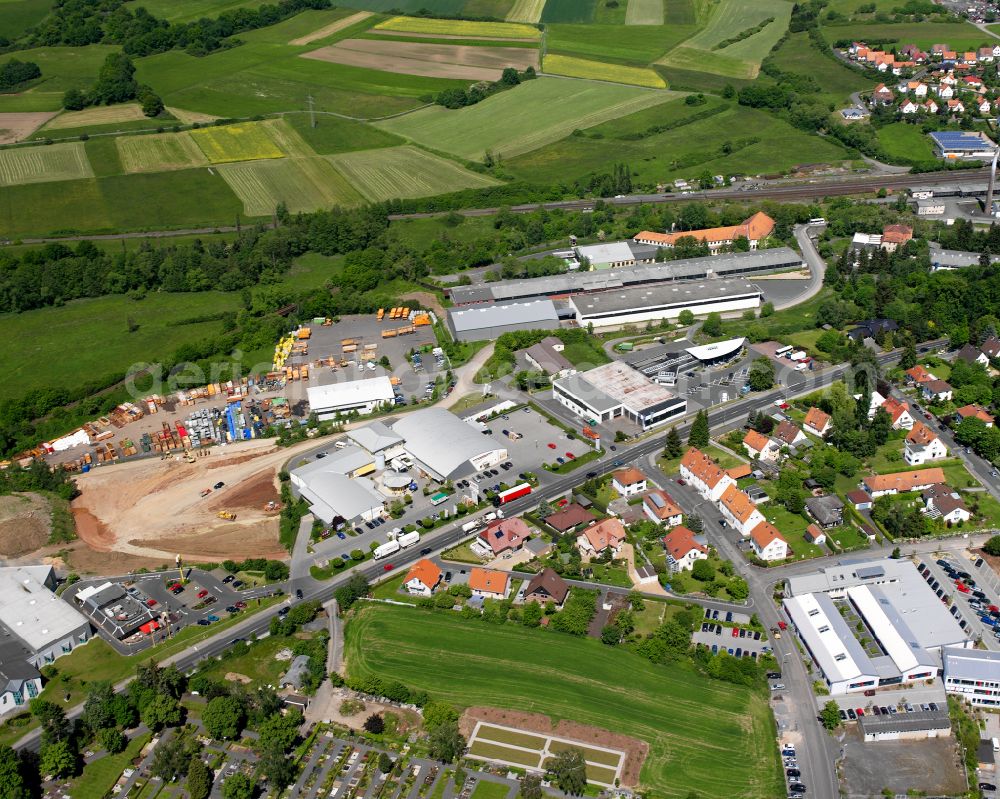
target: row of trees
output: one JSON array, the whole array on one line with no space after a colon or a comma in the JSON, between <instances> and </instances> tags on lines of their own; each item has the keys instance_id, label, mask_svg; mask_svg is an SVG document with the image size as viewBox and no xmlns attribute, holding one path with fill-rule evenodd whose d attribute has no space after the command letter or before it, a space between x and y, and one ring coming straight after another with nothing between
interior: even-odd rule
<instances>
[{"instance_id":1,"label":"row of trees","mask_svg":"<svg viewBox=\"0 0 1000 799\"><path fill-rule=\"evenodd\" d=\"M63 106L66 110L75 111L94 105L107 105L137 100L140 104L144 115L151 118L160 115L164 110L163 100L148 86L138 83L134 76L135 68L130 57L122 52L109 53L99 71L96 83L86 91L73 88L65 92L63 99Z\"/></svg>"}]
</instances>

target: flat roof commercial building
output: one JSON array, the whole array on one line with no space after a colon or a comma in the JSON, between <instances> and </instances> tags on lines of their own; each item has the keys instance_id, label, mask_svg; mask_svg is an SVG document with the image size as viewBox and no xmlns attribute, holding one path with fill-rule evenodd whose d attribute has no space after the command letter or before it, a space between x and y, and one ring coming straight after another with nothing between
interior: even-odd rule
<instances>
[{"instance_id":1,"label":"flat roof commercial building","mask_svg":"<svg viewBox=\"0 0 1000 799\"><path fill-rule=\"evenodd\" d=\"M946 646L971 647L971 641L910 562L885 560L859 562L829 567L813 574L790 578L783 606L805 648L818 666L831 693L839 695L881 686L904 684L936 677L941 665L941 651Z\"/></svg>"},{"instance_id":2,"label":"flat roof commercial building","mask_svg":"<svg viewBox=\"0 0 1000 799\"><path fill-rule=\"evenodd\" d=\"M791 248L781 247L772 249L707 256L589 272L582 271L542 277L506 281L474 286L457 286L449 289L449 294L455 305L504 301L551 296L558 297L595 291L684 280L702 280L713 277L730 277L747 274L763 273L802 268L804 264L802 257ZM633 255L638 259L637 245L632 244Z\"/></svg>"},{"instance_id":3,"label":"flat roof commercial building","mask_svg":"<svg viewBox=\"0 0 1000 799\"><path fill-rule=\"evenodd\" d=\"M972 704L987 707L1000 707L1000 653L991 651L967 648L946 647L943 651L943 678L946 691L963 697Z\"/></svg>"},{"instance_id":4,"label":"flat roof commercial building","mask_svg":"<svg viewBox=\"0 0 1000 799\"><path fill-rule=\"evenodd\" d=\"M417 467L437 480L446 480L463 473L476 472L496 465L507 459L508 450L491 436L485 434L445 409L439 408L427 408L408 414L393 425L392 430L405 440L404 448L414 461Z\"/></svg>"},{"instance_id":5,"label":"flat roof commercial building","mask_svg":"<svg viewBox=\"0 0 1000 799\"><path fill-rule=\"evenodd\" d=\"M0 568L0 623L22 642L31 653L29 662L39 668L72 651L75 646L89 641L91 626L86 617L54 593L56 584L54 570L49 566L18 566Z\"/></svg>"},{"instance_id":6,"label":"flat roof commercial building","mask_svg":"<svg viewBox=\"0 0 1000 799\"><path fill-rule=\"evenodd\" d=\"M938 156L947 160L991 160L996 149L996 144L983 133L968 131L942 131L929 133L934 143L935 151Z\"/></svg>"},{"instance_id":7,"label":"flat roof commercial building","mask_svg":"<svg viewBox=\"0 0 1000 799\"><path fill-rule=\"evenodd\" d=\"M75 594L74 599L92 619L94 624L110 636L119 639L124 639L148 623L155 620L155 613L141 601L127 592L120 584L108 581L98 586L88 586Z\"/></svg>"},{"instance_id":8,"label":"flat roof commercial building","mask_svg":"<svg viewBox=\"0 0 1000 799\"><path fill-rule=\"evenodd\" d=\"M727 312L760 308L762 296L760 289L748 281L723 279L696 283L677 283L668 285L628 288L574 296L568 301L574 310L577 323L581 326L607 327L677 318L682 311L688 310L697 315L703 315L714 312Z\"/></svg>"},{"instance_id":9,"label":"flat roof commercial building","mask_svg":"<svg viewBox=\"0 0 1000 799\"><path fill-rule=\"evenodd\" d=\"M464 308L453 308L448 310L447 324L455 341L471 341L492 340L507 332L541 329L545 330L558 329L559 319L554 303L548 299L535 299L530 301L501 303Z\"/></svg>"},{"instance_id":10,"label":"flat roof commercial building","mask_svg":"<svg viewBox=\"0 0 1000 799\"><path fill-rule=\"evenodd\" d=\"M635 256L632 250L626 242L611 242L592 245L580 246L574 249L581 262L586 259L592 269L609 269L634 266L636 262Z\"/></svg>"},{"instance_id":11,"label":"flat roof commercial building","mask_svg":"<svg viewBox=\"0 0 1000 799\"><path fill-rule=\"evenodd\" d=\"M351 523L356 520L369 521L382 515L387 498L377 491L372 481L366 477L352 478L334 471L316 470L307 475L304 480L300 477L299 491L301 495L310 505L310 512L326 524L341 522Z\"/></svg>"},{"instance_id":12,"label":"flat roof commercial building","mask_svg":"<svg viewBox=\"0 0 1000 799\"><path fill-rule=\"evenodd\" d=\"M633 368L621 362L612 362L588 371L564 377L553 382L553 397L579 417L603 422L618 417L625 417L645 431L685 415L688 401L649 379Z\"/></svg>"},{"instance_id":13,"label":"flat roof commercial building","mask_svg":"<svg viewBox=\"0 0 1000 799\"><path fill-rule=\"evenodd\" d=\"M951 723L947 710L939 708L935 711L918 711L910 713L875 716L866 714L858 720L865 742L897 740L915 740L938 737L947 737L951 731Z\"/></svg>"},{"instance_id":14,"label":"flat roof commercial building","mask_svg":"<svg viewBox=\"0 0 1000 799\"><path fill-rule=\"evenodd\" d=\"M342 414L347 414L355 411L362 414L370 413L382 405L394 402L394 391L388 376L378 377L320 386L308 386L307 397L311 411L316 413L321 421L332 419Z\"/></svg>"}]
</instances>

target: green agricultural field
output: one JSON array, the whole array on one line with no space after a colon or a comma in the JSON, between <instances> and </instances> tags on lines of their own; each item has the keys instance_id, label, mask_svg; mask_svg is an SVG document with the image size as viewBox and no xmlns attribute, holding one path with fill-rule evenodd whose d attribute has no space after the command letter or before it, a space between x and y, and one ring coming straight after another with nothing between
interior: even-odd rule
<instances>
[{"instance_id":1,"label":"green agricultural field","mask_svg":"<svg viewBox=\"0 0 1000 799\"><path fill-rule=\"evenodd\" d=\"M644 25L663 25L664 18L663 0L628 0L627 11L624 24L633 26Z\"/></svg>"},{"instance_id":2,"label":"green agricultural field","mask_svg":"<svg viewBox=\"0 0 1000 799\"><path fill-rule=\"evenodd\" d=\"M340 118L330 115L317 115L315 128L311 125L309 115L304 114L290 114L284 117L285 121L292 126L316 153L324 155L396 146L404 143L402 139L368 124Z\"/></svg>"},{"instance_id":3,"label":"green agricultural field","mask_svg":"<svg viewBox=\"0 0 1000 799\"><path fill-rule=\"evenodd\" d=\"M374 202L437 195L469 188L481 188L500 184L495 179L466 169L455 163L410 146L399 147L329 156L329 160L367 200Z\"/></svg>"},{"instance_id":4,"label":"green agricultural field","mask_svg":"<svg viewBox=\"0 0 1000 799\"><path fill-rule=\"evenodd\" d=\"M658 63L675 68L707 72L739 78L756 78L761 62L787 30L792 4L781 0L761 0L751 3L746 0L718 0L706 27L662 58ZM752 29L769 18L774 18L763 30L735 43L719 48L722 43Z\"/></svg>"},{"instance_id":5,"label":"green agricultural field","mask_svg":"<svg viewBox=\"0 0 1000 799\"><path fill-rule=\"evenodd\" d=\"M19 238L23 236L67 232L110 232L112 224L96 179L88 179L53 183L36 183L7 187L0 191L0 238Z\"/></svg>"},{"instance_id":6,"label":"green agricultural field","mask_svg":"<svg viewBox=\"0 0 1000 799\"><path fill-rule=\"evenodd\" d=\"M78 142L42 146L24 147L13 149L0 150L0 186L11 186L32 183L72 180L94 176L88 161L83 143Z\"/></svg>"},{"instance_id":7,"label":"green agricultural field","mask_svg":"<svg viewBox=\"0 0 1000 799\"><path fill-rule=\"evenodd\" d=\"M222 178L207 168L197 168L156 173L144 173L106 177L97 181L114 230L138 230L178 228L233 224L242 210L242 205ZM55 189L64 184L48 184Z\"/></svg>"},{"instance_id":8,"label":"green agricultural field","mask_svg":"<svg viewBox=\"0 0 1000 799\"><path fill-rule=\"evenodd\" d=\"M867 78L833 59L824 57L811 42L806 32L790 34L781 46L771 57L776 65L783 70L810 76L820 85L823 98L838 104L846 102L850 94L856 91L869 90L872 86L872 80Z\"/></svg>"},{"instance_id":9,"label":"green agricultural field","mask_svg":"<svg viewBox=\"0 0 1000 799\"><path fill-rule=\"evenodd\" d=\"M173 22L187 22L205 18L215 18L225 12L241 8L251 7L255 8L261 5L260 0L142 0L141 5L153 16Z\"/></svg>"},{"instance_id":10,"label":"green agricultural field","mask_svg":"<svg viewBox=\"0 0 1000 799\"><path fill-rule=\"evenodd\" d=\"M244 206L244 213L250 216L267 216L273 214L279 203L284 203L291 212L312 211L337 205L352 205L360 203L361 197L339 173L323 157L314 157L235 163L222 165L217 169Z\"/></svg>"},{"instance_id":11,"label":"green agricultural field","mask_svg":"<svg viewBox=\"0 0 1000 799\"><path fill-rule=\"evenodd\" d=\"M341 4L350 8L373 11L389 11L414 12L425 9L433 13L448 15L459 14L462 10L466 0L341 0Z\"/></svg>"},{"instance_id":12,"label":"green agricultural field","mask_svg":"<svg viewBox=\"0 0 1000 799\"><path fill-rule=\"evenodd\" d=\"M19 59L37 63L42 71L42 78L31 86L27 92L0 95L0 112L37 111L55 111L61 109L63 93L71 88L85 89L90 86L96 78L99 68L108 53L118 51L118 47L102 45L90 45L86 47L44 47L16 52Z\"/></svg>"},{"instance_id":13,"label":"green agricultural field","mask_svg":"<svg viewBox=\"0 0 1000 799\"><path fill-rule=\"evenodd\" d=\"M546 3L545 0L514 0L513 5L505 17L506 21L517 22L536 23L540 21Z\"/></svg>"},{"instance_id":14,"label":"green agricultural field","mask_svg":"<svg viewBox=\"0 0 1000 799\"><path fill-rule=\"evenodd\" d=\"M268 42L249 41L242 46L198 58L177 50L137 60L137 80L156 87L168 106L216 116L249 116L307 110L307 97L313 96L316 111L338 113L357 118L376 118L411 109L423 104L419 98L449 88L468 86L466 81L426 78L364 69L300 58L308 48Z\"/></svg>"},{"instance_id":15,"label":"green agricultural field","mask_svg":"<svg viewBox=\"0 0 1000 799\"><path fill-rule=\"evenodd\" d=\"M123 170L128 173L139 172L156 172L207 165L207 158L188 132L180 132L135 136L124 136L114 138Z\"/></svg>"},{"instance_id":16,"label":"green agricultural field","mask_svg":"<svg viewBox=\"0 0 1000 799\"><path fill-rule=\"evenodd\" d=\"M988 43L992 45L997 40L968 22L950 23L921 22L894 24L858 23L841 26L822 27L821 31L825 39L831 43L841 40L880 41L894 42L897 47L912 43L928 51L933 43L946 43L957 50L973 50ZM873 72L873 82L877 82L877 73Z\"/></svg>"},{"instance_id":17,"label":"green agricultural field","mask_svg":"<svg viewBox=\"0 0 1000 799\"><path fill-rule=\"evenodd\" d=\"M13 39L19 36L29 28L42 20L53 5L53 0L4 0L0 5L0 31L6 38Z\"/></svg>"},{"instance_id":18,"label":"green agricultural field","mask_svg":"<svg viewBox=\"0 0 1000 799\"><path fill-rule=\"evenodd\" d=\"M363 608L348 624L346 632L346 660L351 677L378 674L430 692L432 696L462 706L475 705L522 709L550 715L554 719L571 719L648 741L650 749L640 775L643 787L661 796L685 796L692 791L707 799L774 798L784 787L774 745L775 729L765 696L747 689L701 677L682 665L656 666L628 651L602 645L599 641L509 625L497 627L414 609L374 606ZM608 674L628 674L626 682L600 678Z\"/></svg>"},{"instance_id":19,"label":"green agricultural field","mask_svg":"<svg viewBox=\"0 0 1000 799\"><path fill-rule=\"evenodd\" d=\"M520 39L524 38L535 39L540 38L541 32L535 27L527 24L483 22L460 20L430 19L423 17L414 17L396 16L375 25L375 29L382 30L442 36L465 37L483 37L501 39Z\"/></svg>"},{"instance_id":20,"label":"green agricultural field","mask_svg":"<svg viewBox=\"0 0 1000 799\"><path fill-rule=\"evenodd\" d=\"M270 129L263 123L255 123L251 122L191 131L190 136L211 163L222 163L277 158L282 158L285 154L270 135Z\"/></svg>"},{"instance_id":21,"label":"green agricultural field","mask_svg":"<svg viewBox=\"0 0 1000 799\"><path fill-rule=\"evenodd\" d=\"M879 144L886 153L894 158L921 161L932 161L936 159L931 139L918 126L900 122L896 122L878 129L878 136Z\"/></svg>"},{"instance_id":22,"label":"green agricultural field","mask_svg":"<svg viewBox=\"0 0 1000 799\"><path fill-rule=\"evenodd\" d=\"M554 24L547 26L546 52L620 63L647 66L696 32L698 28L693 24L671 24L660 26L633 26L596 24L583 26Z\"/></svg>"},{"instance_id":23,"label":"green agricultural field","mask_svg":"<svg viewBox=\"0 0 1000 799\"><path fill-rule=\"evenodd\" d=\"M629 165L640 181L656 182L680 178L697 179L702 173L755 175L789 169L797 164L823 162L836 163L849 157L848 152L833 142L805 133L764 111L726 104L727 108L722 112L661 133L633 140L614 137L628 134L624 126L627 119L605 124L621 132L599 138L571 136L530 153L505 160L505 167L517 178L543 184L559 184L594 173L606 172L612 163L623 162ZM721 151L726 142L733 148L729 155ZM601 126L590 132L599 136L606 126ZM641 132L649 124L637 125Z\"/></svg>"},{"instance_id":24,"label":"green agricultural field","mask_svg":"<svg viewBox=\"0 0 1000 799\"><path fill-rule=\"evenodd\" d=\"M96 137L88 140L85 144L87 156L93 170L95 177L104 177L121 174L125 171L123 167L118 142L122 141L125 137Z\"/></svg>"},{"instance_id":25,"label":"green agricultural field","mask_svg":"<svg viewBox=\"0 0 1000 799\"><path fill-rule=\"evenodd\" d=\"M0 354L0 365L11 378L0 385L0 398L16 397L36 388L70 388L117 371L123 371L136 362L153 362L170 356L181 345L200 341L223 330L219 321L177 325L181 321L228 310L236 311L240 305L238 293L213 292L174 294L156 292L137 302L121 295L73 301L61 307L35 310L17 314L0 315L0 330L7 340L19 342L16 347L6 347ZM127 320L130 316L139 323L138 331L127 333ZM69 341L86 341L87 347L67 347Z\"/></svg>"},{"instance_id":26,"label":"green agricultural field","mask_svg":"<svg viewBox=\"0 0 1000 799\"><path fill-rule=\"evenodd\" d=\"M608 84L540 78L489 98L473 106L453 111L438 107L427 108L402 117L378 123L379 127L435 149L445 151L470 160L479 160L487 149L508 158L533 150L561 139L576 129L582 129L667 101L675 96L669 92L640 89Z\"/></svg>"},{"instance_id":27,"label":"green agricultural field","mask_svg":"<svg viewBox=\"0 0 1000 799\"><path fill-rule=\"evenodd\" d=\"M540 20L545 23L587 23L593 21L596 0L547 0Z\"/></svg>"},{"instance_id":28,"label":"green agricultural field","mask_svg":"<svg viewBox=\"0 0 1000 799\"><path fill-rule=\"evenodd\" d=\"M664 10L665 22L670 25L694 25L698 22L697 10L695 4L695 0L663 0L665 8Z\"/></svg>"},{"instance_id":29,"label":"green agricultural field","mask_svg":"<svg viewBox=\"0 0 1000 799\"><path fill-rule=\"evenodd\" d=\"M592 80L596 80L661 89L667 88L666 82L655 70L644 67L629 66L585 59L559 54L549 54L544 57L543 68L545 73Z\"/></svg>"}]
</instances>

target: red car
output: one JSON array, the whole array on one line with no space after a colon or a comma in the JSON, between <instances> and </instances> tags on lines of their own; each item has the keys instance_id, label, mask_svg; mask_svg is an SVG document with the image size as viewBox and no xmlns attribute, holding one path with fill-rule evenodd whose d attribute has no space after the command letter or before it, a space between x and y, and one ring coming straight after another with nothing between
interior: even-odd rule
<instances>
[{"instance_id":1,"label":"red car","mask_svg":"<svg viewBox=\"0 0 1000 799\"><path fill-rule=\"evenodd\" d=\"M857 708L855 712L856 712L859 718L864 716L864 712L862 708Z\"/></svg>"},{"instance_id":2,"label":"red car","mask_svg":"<svg viewBox=\"0 0 1000 799\"><path fill-rule=\"evenodd\" d=\"M677 484L682 486L686 485L686 481L681 478L676 479Z\"/></svg>"},{"instance_id":3,"label":"red car","mask_svg":"<svg viewBox=\"0 0 1000 799\"><path fill-rule=\"evenodd\" d=\"M739 636L739 628L732 628L732 637L736 638L737 637Z\"/></svg>"},{"instance_id":4,"label":"red car","mask_svg":"<svg viewBox=\"0 0 1000 799\"><path fill-rule=\"evenodd\" d=\"M208 590L204 589L198 592L197 597L197 598L201 599L205 598L208 594Z\"/></svg>"},{"instance_id":5,"label":"red car","mask_svg":"<svg viewBox=\"0 0 1000 799\"><path fill-rule=\"evenodd\" d=\"M390 571L394 568L394 564L385 564L383 568L384 568L384 571Z\"/></svg>"},{"instance_id":6,"label":"red car","mask_svg":"<svg viewBox=\"0 0 1000 799\"><path fill-rule=\"evenodd\" d=\"M787 630L787 624L783 621L779 621L778 624L779 629L784 630L782 631Z\"/></svg>"},{"instance_id":7,"label":"red car","mask_svg":"<svg viewBox=\"0 0 1000 799\"><path fill-rule=\"evenodd\" d=\"M547 444L548 448L555 450L557 447L555 443L551 443L551 442Z\"/></svg>"},{"instance_id":8,"label":"red car","mask_svg":"<svg viewBox=\"0 0 1000 799\"><path fill-rule=\"evenodd\" d=\"M150 608L154 607L158 604L156 600L152 598L148 599L147 599L145 604Z\"/></svg>"},{"instance_id":9,"label":"red car","mask_svg":"<svg viewBox=\"0 0 1000 799\"><path fill-rule=\"evenodd\" d=\"M572 453L570 452L566 452L565 455L568 459L572 460L576 460L575 459L576 456Z\"/></svg>"},{"instance_id":10,"label":"red car","mask_svg":"<svg viewBox=\"0 0 1000 799\"><path fill-rule=\"evenodd\" d=\"M566 498L562 498L556 503L558 507L563 507L568 504L568 500Z\"/></svg>"},{"instance_id":11,"label":"red car","mask_svg":"<svg viewBox=\"0 0 1000 799\"><path fill-rule=\"evenodd\" d=\"M241 600L234 603L234 606L240 609L244 609L247 607L247 603Z\"/></svg>"},{"instance_id":12,"label":"red car","mask_svg":"<svg viewBox=\"0 0 1000 799\"><path fill-rule=\"evenodd\" d=\"M992 612L996 612L1000 611L1000 607L999 607L995 605L988 605L988 610Z\"/></svg>"},{"instance_id":13,"label":"red car","mask_svg":"<svg viewBox=\"0 0 1000 799\"><path fill-rule=\"evenodd\" d=\"M970 588L963 583L957 581L956 586L959 591L963 593L970 593Z\"/></svg>"}]
</instances>

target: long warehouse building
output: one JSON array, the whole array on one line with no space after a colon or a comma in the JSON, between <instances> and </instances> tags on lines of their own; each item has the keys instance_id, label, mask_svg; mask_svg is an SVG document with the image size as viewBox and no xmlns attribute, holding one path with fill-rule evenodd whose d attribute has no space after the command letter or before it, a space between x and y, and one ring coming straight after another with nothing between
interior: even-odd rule
<instances>
[{"instance_id":1,"label":"long warehouse building","mask_svg":"<svg viewBox=\"0 0 1000 799\"><path fill-rule=\"evenodd\" d=\"M679 260L586 272L574 272L544 277L505 281L483 285L454 287L448 291L454 305L497 302L536 297L561 297L576 294L684 280L695 280L763 273L802 268L804 264L802 257L789 247L692 258Z\"/></svg>"},{"instance_id":2,"label":"long warehouse building","mask_svg":"<svg viewBox=\"0 0 1000 799\"><path fill-rule=\"evenodd\" d=\"M666 319L676 319L682 311L689 310L698 316L714 312L720 313L760 308L762 298L761 290L752 283L741 280L712 280L701 283L686 283L633 288L572 296L569 301L575 312L575 320L582 328L592 324L596 328L641 323Z\"/></svg>"},{"instance_id":3,"label":"long warehouse building","mask_svg":"<svg viewBox=\"0 0 1000 799\"><path fill-rule=\"evenodd\" d=\"M473 341L492 340L507 332L522 330L550 330L559 328L559 318L553 302L549 299L538 299L530 301L493 304L453 309L449 309L447 315L447 325L456 341Z\"/></svg>"}]
</instances>

